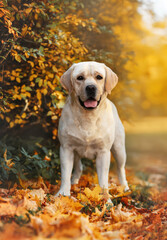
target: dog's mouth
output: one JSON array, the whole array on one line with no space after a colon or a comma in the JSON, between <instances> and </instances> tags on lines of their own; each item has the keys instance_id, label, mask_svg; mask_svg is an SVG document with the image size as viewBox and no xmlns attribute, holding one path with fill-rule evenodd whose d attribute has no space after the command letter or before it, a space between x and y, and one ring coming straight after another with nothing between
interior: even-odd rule
<instances>
[{"instance_id":1,"label":"dog's mouth","mask_svg":"<svg viewBox=\"0 0 167 240\"><path fill-rule=\"evenodd\" d=\"M91 109L95 109L99 104L101 100L101 97L98 102L96 99L95 99L91 97L86 100L87 101L82 101L79 96L79 99L80 105L86 109L91 110Z\"/></svg>"}]
</instances>

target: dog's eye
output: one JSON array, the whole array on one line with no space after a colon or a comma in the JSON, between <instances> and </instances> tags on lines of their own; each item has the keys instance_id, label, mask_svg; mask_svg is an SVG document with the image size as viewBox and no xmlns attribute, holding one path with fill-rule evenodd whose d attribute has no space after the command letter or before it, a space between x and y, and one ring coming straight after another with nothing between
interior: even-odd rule
<instances>
[{"instance_id":1,"label":"dog's eye","mask_svg":"<svg viewBox=\"0 0 167 240\"><path fill-rule=\"evenodd\" d=\"M84 80L84 77L83 76L79 76L78 75L77 80Z\"/></svg>"},{"instance_id":2,"label":"dog's eye","mask_svg":"<svg viewBox=\"0 0 167 240\"><path fill-rule=\"evenodd\" d=\"M98 76L97 74L96 79L100 80L104 78L103 77L99 75Z\"/></svg>"}]
</instances>

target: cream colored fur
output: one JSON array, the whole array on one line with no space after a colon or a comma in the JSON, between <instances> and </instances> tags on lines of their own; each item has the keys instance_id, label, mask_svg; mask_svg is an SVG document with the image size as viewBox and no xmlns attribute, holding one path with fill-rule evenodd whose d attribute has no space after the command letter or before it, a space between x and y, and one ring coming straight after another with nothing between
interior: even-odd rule
<instances>
[{"instance_id":1,"label":"cream colored fur","mask_svg":"<svg viewBox=\"0 0 167 240\"><path fill-rule=\"evenodd\" d=\"M59 122L58 135L60 142L61 178L61 186L57 195L70 195L71 184L77 184L82 172L82 167L81 158L84 157L90 159L96 159L96 163L99 185L103 188L108 189L108 178L110 162L110 152L112 152L117 163L118 175L120 184L125 186L125 190L129 189L126 179L125 170L126 157L125 144L125 137L124 128L119 117L115 106L111 101L107 99L107 96L116 85L118 81L117 75L112 70L102 63L92 62L81 62L74 65L64 73L60 81L63 87L70 92L67 99ZM96 100L101 102L94 110L88 110L81 106L78 98L80 98L83 102L87 100L86 86L93 85L97 88L96 96ZM84 76L84 80L80 81L76 78L80 75ZM95 78L98 74L104 78L100 80ZM72 178L71 178L73 166L74 168L74 172Z\"/></svg>"}]
</instances>

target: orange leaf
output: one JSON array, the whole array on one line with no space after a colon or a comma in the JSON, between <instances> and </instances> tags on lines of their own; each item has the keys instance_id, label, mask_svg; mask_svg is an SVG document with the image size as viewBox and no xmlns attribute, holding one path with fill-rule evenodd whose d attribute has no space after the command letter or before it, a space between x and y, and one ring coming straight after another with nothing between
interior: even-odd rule
<instances>
[{"instance_id":1,"label":"orange leaf","mask_svg":"<svg viewBox=\"0 0 167 240\"><path fill-rule=\"evenodd\" d=\"M27 15L32 11L32 8L28 8L23 11L25 11Z\"/></svg>"},{"instance_id":2,"label":"orange leaf","mask_svg":"<svg viewBox=\"0 0 167 240\"><path fill-rule=\"evenodd\" d=\"M15 215L17 207L9 203L1 203L0 206L0 216L13 215L11 216Z\"/></svg>"}]
</instances>

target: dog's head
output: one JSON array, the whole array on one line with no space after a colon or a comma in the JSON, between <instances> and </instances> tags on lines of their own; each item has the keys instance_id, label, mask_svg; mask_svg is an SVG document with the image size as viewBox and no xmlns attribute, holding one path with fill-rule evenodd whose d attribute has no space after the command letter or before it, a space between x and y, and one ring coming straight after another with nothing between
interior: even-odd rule
<instances>
[{"instance_id":1,"label":"dog's head","mask_svg":"<svg viewBox=\"0 0 167 240\"><path fill-rule=\"evenodd\" d=\"M99 104L103 95L105 95L110 94L112 89L117 85L118 79L117 75L109 68L105 65L106 64L91 61L89 62L83 62L75 64L72 65L62 76L60 80L61 83L64 88L69 91L70 94L73 93L82 107L86 109L95 109Z\"/></svg>"}]
</instances>

